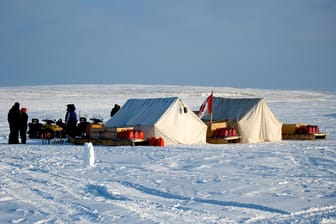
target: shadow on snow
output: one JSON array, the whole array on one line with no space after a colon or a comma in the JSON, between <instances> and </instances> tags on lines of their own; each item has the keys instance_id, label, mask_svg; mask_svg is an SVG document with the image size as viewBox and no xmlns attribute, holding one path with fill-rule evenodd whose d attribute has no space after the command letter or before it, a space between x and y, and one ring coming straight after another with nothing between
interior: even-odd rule
<instances>
[{"instance_id":1,"label":"shadow on snow","mask_svg":"<svg viewBox=\"0 0 336 224\"><path fill-rule=\"evenodd\" d=\"M268 212L283 214L289 214L289 212L278 209L273 208L261 205L248 203L244 203L229 201L224 201L209 199L205 199L189 197L185 196L175 195L170 193L157 190L150 188L137 184L125 181L124 182L120 182L123 186L134 188L144 193L170 199L174 199L188 201L194 200L193 201L201 203L208 204L223 206L231 206L235 207L253 209Z\"/></svg>"},{"instance_id":2,"label":"shadow on snow","mask_svg":"<svg viewBox=\"0 0 336 224\"><path fill-rule=\"evenodd\" d=\"M107 188L104 186L90 184L86 186L86 191L91 194L98 197L103 197L110 200L119 200L123 201L130 200L127 198L119 195L115 195L109 192Z\"/></svg>"}]
</instances>

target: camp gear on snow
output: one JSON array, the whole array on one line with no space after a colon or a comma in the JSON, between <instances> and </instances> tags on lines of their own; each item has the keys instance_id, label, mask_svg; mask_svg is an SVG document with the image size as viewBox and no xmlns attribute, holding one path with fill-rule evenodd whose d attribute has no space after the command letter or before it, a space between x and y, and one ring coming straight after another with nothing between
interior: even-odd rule
<instances>
[{"instance_id":1,"label":"camp gear on snow","mask_svg":"<svg viewBox=\"0 0 336 224\"><path fill-rule=\"evenodd\" d=\"M172 97L170 98L135 99L129 99L121 108L118 112L105 123L105 127L134 127L134 129L141 129L147 138L154 137L158 138L163 137L165 145L174 144L191 144L206 143L206 133L207 127L191 109L178 97Z\"/></svg>"}]
</instances>

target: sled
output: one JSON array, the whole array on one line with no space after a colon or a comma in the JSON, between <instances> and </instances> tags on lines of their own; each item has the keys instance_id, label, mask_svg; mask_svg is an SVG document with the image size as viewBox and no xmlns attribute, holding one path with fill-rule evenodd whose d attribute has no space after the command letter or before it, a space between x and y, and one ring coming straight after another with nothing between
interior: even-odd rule
<instances>
[{"instance_id":1,"label":"sled","mask_svg":"<svg viewBox=\"0 0 336 224\"><path fill-rule=\"evenodd\" d=\"M315 125L303 124L283 124L282 129L282 139L285 140L310 140L325 139L326 137L326 133L323 133L319 131L319 127Z\"/></svg>"},{"instance_id":2,"label":"sled","mask_svg":"<svg viewBox=\"0 0 336 224\"><path fill-rule=\"evenodd\" d=\"M240 143L240 136L230 136L228 137L222 137L224 138L216 137L208 137L206 141L208 142L206 143L215 144L221 144L236 143Z\"/></svg>"},{"instance_id":3,"label":"sled","mask_svg":"<svg viewBox=\"0 0 336 224\"><path fill-rule=\"evenodd\" d=\"M94 145L116 146L131 146L144 145L148 145L148 140L144 139L132 138L134 139L117 139L119 138L113 139L95 138L89 137L91 138L76 136L71 136L67 135L67 138L70 143L77 145L83 145L88 142L90 142Z\"/></svg>"},{"instance_id":4,"label":"sled","mask_svg":"<svg viewBox=\"0 0 336 224\"><path fill-rule=\"evenodd\" d=\"M326 139L326 133L322 133L308 134L293 134L283 133L282 135L282 139L285 140L313 140L322 139Z\"/></svg>"}]
</instances>

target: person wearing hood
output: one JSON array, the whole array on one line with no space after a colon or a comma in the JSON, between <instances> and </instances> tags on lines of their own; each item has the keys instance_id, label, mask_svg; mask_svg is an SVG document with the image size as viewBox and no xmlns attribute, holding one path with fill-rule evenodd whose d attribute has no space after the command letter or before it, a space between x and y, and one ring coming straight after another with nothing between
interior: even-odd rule
<instances>
[{"instance_id":1,"label":"person wearing hood","mask_svg":"<svg viewBox=\"0 0 336 224\"><path fill-rule=\"evenodd\" d=\"M115 115L120 109L120 106L117 104L115 104L110 113L110 115L111 117Z\"/></svg>"},{"instance_id":2,"label":"person wearing hood","mask_svg":"<svg viewBox=\"0 0 336 224\"><path fill-rule=\"evenodd\" d=\"M68 104L67 107L66 115L65 116L65 120L66 134L70 135L71 136L75 136L77 133L77 115L75 111L76 109L74 104Z\"/></svg>"},{"instance_id":3,"label":"person wearing hood","mask_svg":"<svg viewBox=\"0 0 336 224\"><path fill-rule=\"evenodd\" d=\"M21 121L20 104L17 102L15 102L15 103L9 111L8 114L8 121L10 130L8 143L11 144L19 144L19 134Z\"/></svg>"},{"instance_id":4,"label":"person wearing hood","mask_svg":"<svg viewBox=\"0 0 336 224\"><path fill-rule=\"evenodd\" d=\"M20 132L21 144L26 144L27 134L27 127L28 119L27 108L23 107L21 110L21 117Z\"/></svg>"}]
</instances>

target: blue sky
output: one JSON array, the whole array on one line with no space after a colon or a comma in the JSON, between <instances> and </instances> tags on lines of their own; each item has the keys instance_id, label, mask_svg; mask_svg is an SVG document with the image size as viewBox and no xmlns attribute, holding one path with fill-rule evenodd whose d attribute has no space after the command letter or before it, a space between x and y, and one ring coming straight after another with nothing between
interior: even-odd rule
<instances>
[{"instance_id":1,"label":"blue sky","mask_svg":"<svg viewBox=\"0 0 336 224\"><path fill-rule=\"evenodd\" d=\"M105 0L98 1L88 0L77 1L59 0L55 1L43 0L0 0L0 86L59 84L162 84L185 85L226 86L242 88L291 89L322 89L335 90L336 78L336 0L249 0L244 1L230 0Z\"/></svg>"}]
</instances>

